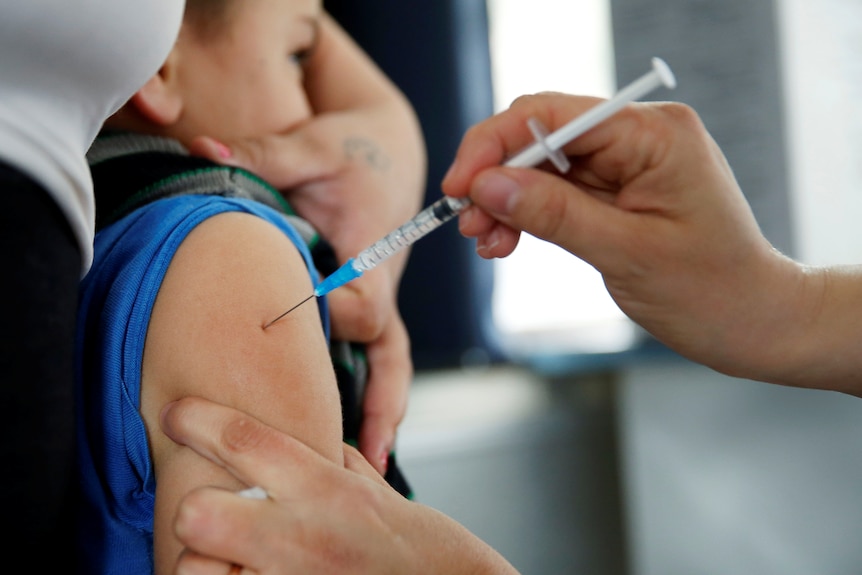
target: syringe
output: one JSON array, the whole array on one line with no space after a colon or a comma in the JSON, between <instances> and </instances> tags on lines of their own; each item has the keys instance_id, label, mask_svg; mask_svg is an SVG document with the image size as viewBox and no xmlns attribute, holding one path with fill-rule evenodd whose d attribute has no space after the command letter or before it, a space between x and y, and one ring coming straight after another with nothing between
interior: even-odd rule
<instances>
[{"instance_id":1,"label":"syringe","mask_svg":"<svg viewBox=\"0 0 862 575\"><path fill-rule=\"evenodd\" d=\"M569 162L560 148L619 111L629 103L642 97L660 87L675 88L676 81L673 73L665 61L653 57L651 70L618 92L612 97L589 110L549 135L539 122L532 118L527 123L537 141L505 162L508 167L533 167L548 159L557 169L564 173L569 169ZM267 324L265 329L313 297L319 297L357 278L399 252L409 247L417 241L456 216L472 203L466 198L454 198L446 196L424 209L410 220L361 252L319 283L311 295Z\"/></svg>"}]
</instances>

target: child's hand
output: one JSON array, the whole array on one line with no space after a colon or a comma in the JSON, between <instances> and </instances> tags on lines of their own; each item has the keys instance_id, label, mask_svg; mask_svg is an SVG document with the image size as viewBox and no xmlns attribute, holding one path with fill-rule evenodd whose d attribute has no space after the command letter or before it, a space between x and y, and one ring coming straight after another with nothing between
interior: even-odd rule
<instances>
[{"instance_id":1,"label":"child's hand","mask_svg":"<svg viewBox=\"0 0 862 575\"><path fill-rule=\"evenodd\" d=\"M389 455L394 447L397 430L406 412L410 385L413 374L409 336L397 309L391 315L379 337L366 345L366 352L371 369L364 397L363 408L363 422L359 439L359 449L381 474L385 475Z\"/></svg>"},{"instance_id":2,"label":"child's hand","mask_svg":"<svg viewBox=\"0 0 862 575\"><path fill-rule=\"evenodd\" d=\"M398 425L405 415L409 388L413 373L409 337L398 311L392 281L384 271L378 268L327 294L332 320L332 338L366 344L369 376L364 393L362 425L359 436L359 449L381 474L385 474L388 456L394 445Z\"/></svg>"}]
</instances>

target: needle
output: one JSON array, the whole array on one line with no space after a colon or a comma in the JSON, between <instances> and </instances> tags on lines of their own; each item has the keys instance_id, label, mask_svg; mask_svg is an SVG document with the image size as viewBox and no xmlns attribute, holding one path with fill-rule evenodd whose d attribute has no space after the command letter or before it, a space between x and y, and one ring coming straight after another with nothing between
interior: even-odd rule
<instances>
[{"instance_id":1,"label":"needle","mask_svg":"<svg viewBox=\"0 0 862 575\"><path fill-rule=\"evenodd\" d=\"M306 298L274 319L267 324L263 327L264 331L266 329L278 321L303 304L315 297L315 293Z\"/></svg>"}]
</instances>

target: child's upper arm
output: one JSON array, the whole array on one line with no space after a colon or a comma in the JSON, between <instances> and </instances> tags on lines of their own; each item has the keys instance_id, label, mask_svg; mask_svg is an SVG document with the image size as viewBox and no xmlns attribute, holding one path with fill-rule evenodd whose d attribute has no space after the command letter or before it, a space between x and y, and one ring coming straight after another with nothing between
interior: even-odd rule
<instances>
[{"instance_id":1,"label":"child's upper arm","mask_svg":"<svg viewBox=\"0 0 862 575\"><path fill-rule=\"evenodd\" d=\"M173 259L158 294L147 333L142 372L141 411L148 430L157 481L154 542L157 573L171 569L181 548L173 536L171 525L179 499L195 487L212 484L234 489L242 486L226 472L195 453L168 440L158 426L159 413L166 403L184 396L197 395L240 409L292 434L335 461L341 460L341 417L338 390L317 307L310 301L265 331L264 324L312 292L310 275L296 247L279 229L264 220L248 214L231 212L215 216L196 227L186 238Z\"/></svg>"}]
</instances>

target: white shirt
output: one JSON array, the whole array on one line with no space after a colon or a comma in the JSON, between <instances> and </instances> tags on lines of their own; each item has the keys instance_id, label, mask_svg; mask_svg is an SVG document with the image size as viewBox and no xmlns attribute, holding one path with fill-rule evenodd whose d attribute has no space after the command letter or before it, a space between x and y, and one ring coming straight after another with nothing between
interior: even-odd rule
<instances>
[{"instance_id":1,"label":"white shirt","mask_svg":"<svg viewBox=\"0 0 862 575\"><path fill-rule=\"evenodd\" d=\"M24 172L44 186L56 201L67 218L81 246L83 272L92 262L95 210L91 176L85 158L86 152L105 119L114 112L159 69L174 43L182 18L185 0L0 0L0 158Z\"/></svg>"}]
</instances>

